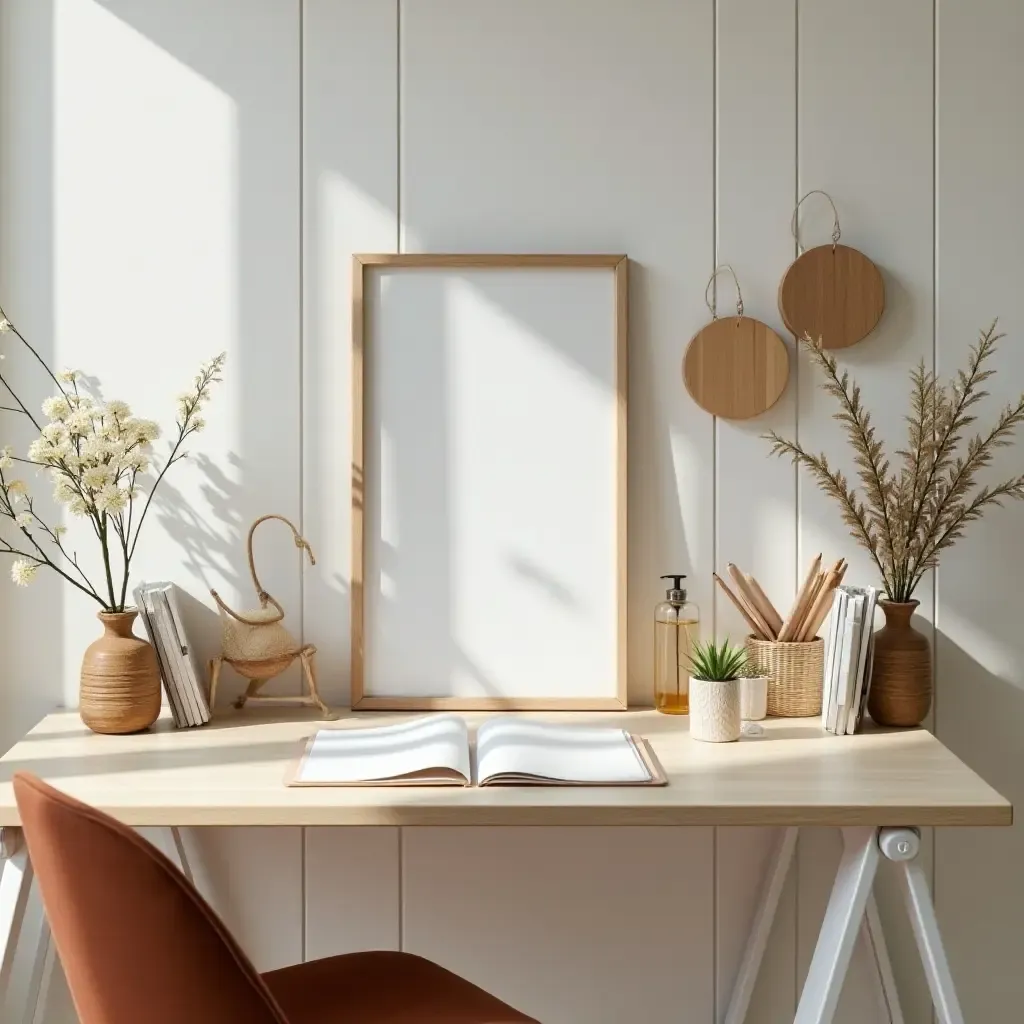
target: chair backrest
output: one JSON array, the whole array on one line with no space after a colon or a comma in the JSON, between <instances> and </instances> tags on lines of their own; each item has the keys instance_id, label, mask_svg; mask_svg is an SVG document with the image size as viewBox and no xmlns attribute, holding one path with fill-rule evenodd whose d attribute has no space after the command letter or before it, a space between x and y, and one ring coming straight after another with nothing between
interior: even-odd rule
<instances>
[{"instance_id":1,"label":"chair backrest","mask_svg":"<svg viewBox=\"0 0 1024 1024\"><path fill-rule=\"evenodd\" d=\"M214 912L170 861L133 831L99 811L70 798L30 775L19 773L14 777L14 789L29 853L39 883L45 909L81 1024L289 1024L261 978Z\"/></svg>"}]
</instances>

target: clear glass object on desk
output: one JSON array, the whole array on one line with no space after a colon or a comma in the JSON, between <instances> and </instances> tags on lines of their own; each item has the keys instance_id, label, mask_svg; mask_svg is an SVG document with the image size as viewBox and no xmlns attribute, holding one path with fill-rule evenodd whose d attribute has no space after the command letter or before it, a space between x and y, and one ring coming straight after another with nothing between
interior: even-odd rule
<instances>
[{"instance_id":1,"label":"clear glass object on desk","mask_svg":"<svg viewBox=\"0 0 1024 1024\"><path fill-rule=\"evenodd\" d=\"M666 599L655 608L655 702L657 710L663 713L685 715L689 713L689 684L692 648L699 638L699 610L696 604L687 600L686 590L680 585L685 575L674 574L660 577L673 582L673 586L667 590Z\"/></svg>"}]
</instances>

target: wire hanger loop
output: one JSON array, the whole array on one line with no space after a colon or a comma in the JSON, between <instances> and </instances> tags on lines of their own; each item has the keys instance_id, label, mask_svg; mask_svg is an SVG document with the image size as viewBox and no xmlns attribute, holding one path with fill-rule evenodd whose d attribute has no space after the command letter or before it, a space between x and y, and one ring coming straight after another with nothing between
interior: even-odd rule
<instances>
[{"instance_id":1,"label":"wire hanger loop","mask_svg":"<svg viewBox=\"0 0 1024 1024\"><path fill-rule=\"evenodd\" d=\"M720 264L713 272L707 284L705 292L705 301L712 315L712 320L717 320L717 288L713 299L711 295L712 288L718 275L723 272L728 272L732 277L735 284L737 296L736 315L742 318L744 310L741 288L736 273L730 264Z\"/></svg>"},{"instance_id":2,"label":"wire hanger loop","mask_svg":"<svg viewBox=\"0 0 1024 1024\"><path fill-rule=\"evenodd\" d=\"M834 221L832 235L832 241L833 253L838 244L841 236L840 222L836 206L831 196L826 191L815 189L806 193L797 203L792 216L791 231L801 253L805 250L799 238L798 216L800 207L804 201L813 195L822 195L827 199L833 211Z\"/></svg>"}]
</instances>

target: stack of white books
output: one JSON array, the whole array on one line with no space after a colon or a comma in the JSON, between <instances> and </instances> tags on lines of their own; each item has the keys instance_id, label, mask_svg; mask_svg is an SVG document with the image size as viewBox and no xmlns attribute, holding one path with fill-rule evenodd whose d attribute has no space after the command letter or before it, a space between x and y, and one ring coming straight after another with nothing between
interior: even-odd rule
<instances>
[{"instance_id":1,"label":"stack of white books","mask_svg":"<svg viewBox=\"0 0 1024 1024\"><path fill-rule=\"evenodd\" d=\"M184 629L175 587L172 583L141 583L133 592L136 605L150 641L156 651L168 703L176 728L183 728L205 725L210 721L211 714L205 689L200 680L194 652L189 643Z\"/></svg>"},{"instance_id":2,"label":"stack of white books","mask_svg":"<svg viewBox=\"0 0 1024 1024\"><path fill-rule=\"evenodd\" d=\"M840 586L836 589L826 637L826 647L823 686L822 725L827 732L839 735L851 735L856 732L862 720L870 686L873 654L874 613L879 591L873 587Z\"/></svg>"}]
</instances>

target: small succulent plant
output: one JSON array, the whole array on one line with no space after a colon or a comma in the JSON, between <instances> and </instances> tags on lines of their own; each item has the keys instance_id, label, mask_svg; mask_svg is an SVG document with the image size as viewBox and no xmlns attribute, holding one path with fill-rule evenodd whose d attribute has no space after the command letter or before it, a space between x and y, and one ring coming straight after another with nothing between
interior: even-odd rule
<instances>
[{"instance_id":1,"label":"small succulent plant","mask_svg":"<svg viewBox=\"0 0 1024 1024\"><path fill-rule=\"evenodd\" d=\"M733 680L741 676L747 664L747 654L744 647L732 644L727 639L717 643L713 640L695 643L691 657L691 673L694 678L712 681L724 681Z\"/></svg>"}]
</instances>

